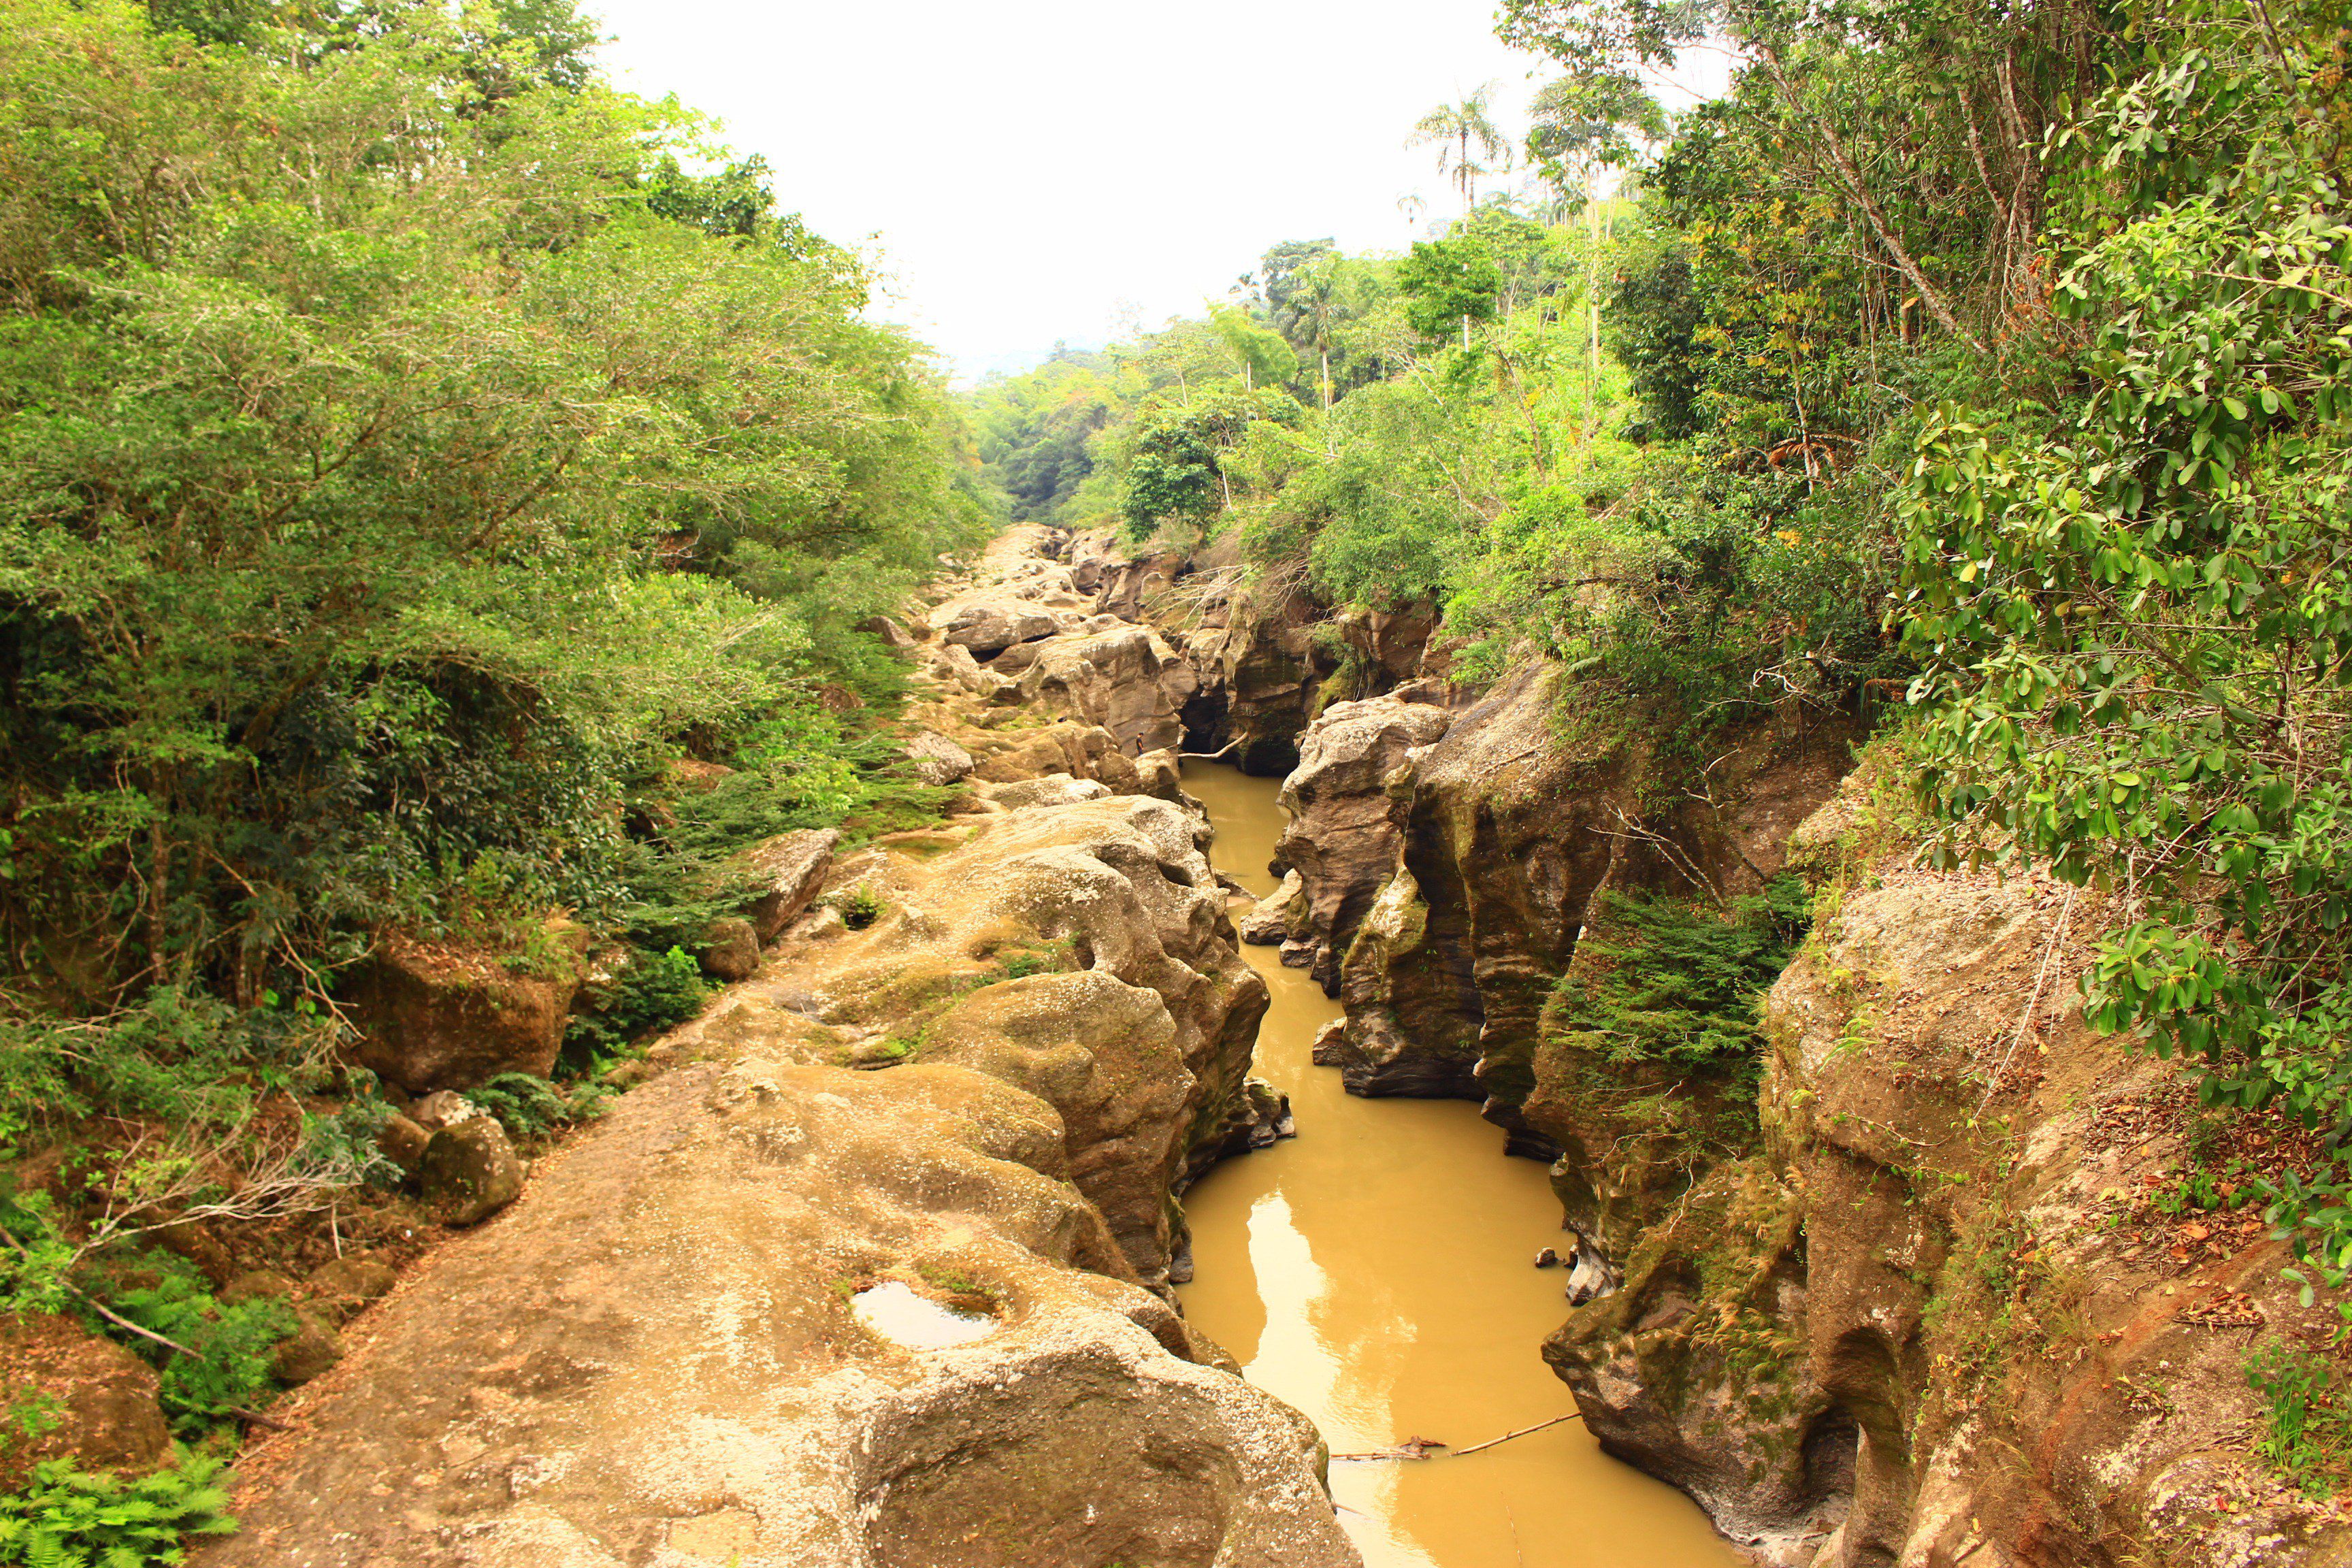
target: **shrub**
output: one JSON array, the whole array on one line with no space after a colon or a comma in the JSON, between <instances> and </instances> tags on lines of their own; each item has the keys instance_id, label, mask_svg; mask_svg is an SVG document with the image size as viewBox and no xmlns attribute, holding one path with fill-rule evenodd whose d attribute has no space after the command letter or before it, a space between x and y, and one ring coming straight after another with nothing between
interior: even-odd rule
<instances>
[{"instance_id":1,"label":"shrub","mask_svg":"<svg viewBox=\"0 0 2352 1568\"><path fill-rule=\"evenodd\" d=\"M1562 999L1575 1006L1566 1021L1612 1062L1658 1062L1721 1073L1742 1098L1752 1097L1760 1069L1761 1036L1757 1015L1759 997L1786 966L1809 921L1806 892L1797 878L1776 878L1764 894L1732 900L1727 906L1652 894L1606 894L1599 917L1579 948L1577 967L1560 983Z\"/></svg>"},{"instance_id":2,"label":"shrub","mask_svg":"<svg viewBox=\"0 0 2352 1568\"><path fill-rule=\"evenodd\" d=\"M266 1298L228 1304L216 1300L187 1266L172 1261L153 1284L118 1291L110 1302L117 1314L190 1352L187 1355L142 1337L126 1342L159 1368L159 1397L175 1431L193 1436L242 1409L249 1409L267 1399L277 1388L270 1368L272 1352L297 1327L293 1312L284 1302ZM92 1327L112 1332L112 1325L98 1322Z\"/></svg>"},{"instance_id":3,"label":"shrub","mask_svg":"<svg viewBox=\"0 0 2352 1568\"><path fill-rule=\"evenodd\" d=\"M536 1141L560 1129L595 1119L603 1113L608 1095L603 1088L583 1082L568 1091L546 1080L520 1073L504 1073L493 1078L482 1086L463 1091L464 1098L495 1117L511 1139L520 1143Z\"/></svg>"},{"instance_id":4,"label":"shrub","mask_svg":"<svg viewBox=\"0 0 2352 1568\"><path fill-rule=\"evenodd\" d=\"M2312 1498L2326 1498L2352 1478L2352 1405L2346 1401L2333 1368L2326 1359L2283 1342L2270 1342L2248 1355L2244 1368L2248 1384L2264 1401L2264 1434L2255 1444L2256 1452L2280 1474Z\"/></svg>"},{"instance_id":5,"label":"shrub","mask_svg":"<svg viewBox=\"0 0 2352 1568\"><path fill-rule=\"evenodd\" d=\"M237 1522L226 1514L227 1494L213 1484L224 1466L217 1460L182 1453L175 1466L131 1481L77 1470L66 1460L37 1465L26 1489L14 1495L0 1495L0 1565L26 1564L29 1568L131 1568L183 1563L185 1538L232 1533Z\"/></svg>"},{"instance_id":6,"label":"shrub","mask_svg":"<svg viewBox=\"0 0 2352 1568\"><path fill-rule=\"evenodd\" d=\"M620 973L608 982L590 987L569 1026L564 1054L566 1066L575 1071L592 1071L604 1058L618 1054L642 1037L697 1015L710 994L695 957L675 945L663 952L638 952Z\"/></svg>"}]
</instances>

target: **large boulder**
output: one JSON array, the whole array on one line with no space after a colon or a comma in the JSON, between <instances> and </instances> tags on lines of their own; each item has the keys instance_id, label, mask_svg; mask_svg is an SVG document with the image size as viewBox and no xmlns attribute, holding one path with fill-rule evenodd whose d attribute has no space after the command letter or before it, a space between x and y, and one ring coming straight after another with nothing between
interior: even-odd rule
<instances>
[{"instance_id":1,"label":"large boulder","mask_svg":"<svg viewBox=\"0 0 2352 1568\"><path fill-rule=\"evenodd\" d=\"M136 1472L152 1469L169 1455L171 1436L157 1399L157 1373L124 1347L91 1334L68 1318L44 1313L0 1314L0 1365L7 1369L0 1394L34 1420L0 1420L0 1489L14 1489L41 1460L68 1459L86 1468Z\"/></svg>"},{"instance_id":2,"label":"large boulder","mask_svg":"<svg viewBox=\"0 0 2352 1568\"><path fill-rule=\"evenodd\" d=\"M973 613L975 618L950 629L944 640L950 645L968 648L976 659L986 661L1015 645L1053 636L1061 628L1052 616L1028 609L1001 609L993 607Z\"/></svg>"},{"instance_id":3,"label":"large boulder","mask_svg":"<svg viewBox=\"0 0 2352 1568\"><path fill-rule=\"evenodd\" d=\"M1279 799L1288 820L1276 849L1276 861L1300 875L1305 915L1290 935L1317 948L1310 972L1329 994L1339 992L1339 963L1376 897L1399 870L1422 751L1445 735L1451 718L1444 709L1428 703L1387 697L1332 705L1301 738L1299 764L1286 780Z\"/></svg>"},{"instance_id":4,"label":"large boulder","mask_svg":"<svg viewBox=\"0 0 2352 1568\"><path fill-rule=\"evenodd\" d=\"M699 966L705 973L725 984L749 979L759 968L761 942L752 921L737 916L713 921L706 929L698 956Z\"/></svg>"},{"instance_id":5,"label":"large boulder","mask_svg":"<svg viewBox=\"0 0 2352 1568\"><path fill-rule=\"evenodd\" d=\"M444 1223L458 1228L477 1225L520 1196L524 1176L522 1166L499 1122L488 1115L478 1115L448 1124L434 1133L422 1158L418 1178L424 1199Z\"/></svg>"},{"instance_id":6,"label":"large boulder","mask_svg":"<svg viewBox=\"0 0 2352 1568\"><path fill-rule=\"evenodd\" d=\"M975 763L971 754L953 741L934 731L924 731L912 735L904 750L919 777L926 785L941 786L958 784L971 774Z\"/></svg>"},{"instance_id":7,"label":"large boulder","mask_svg":"<svg viewBox=\"0 0 2352 1568\"><path fill-rule=\"evenodd\" d=\"M823 887L842 836L836 828L800 830L772 837L751 847L740 857L740 867L753 878L759 890L742 910L761 945L772 943L785 928L810 905Z\"/></svg>"},{"instance_id":8,"label":"large boulder","mask_svg":"<svg viewBox=\"0 0 2352 1568\"><path fill-rule=\"evenodd\" d=\"M1294 927L1303 929L1307 912L1303 880L1296 868L1286 871L1276 890L1258 901L1235 922L1239 938L1245 944L1277 946L1290 940Z\"/></svg>"},{"instance_id":9,"label":"large boulder","mask_svg":"<svg viewBox=\"0 0 2352 1568\"><path fill-rule=\"evenodd\" d=\"M1124 626L1112 631L1057 637L1040 646L1035 658L1017 676L1016 688L1022 701L1036 710L1066 713L1107 730L1130 755L1180 745L1183 736L1182 709L1198 689L1198 678L1189 663L1155 632L1142 626Z\"/></svg>"},{"instance_id":10,"label":"large boulder","mask_svg":"<svg viewBox=\"0 0 2352 1568\"><path fill-rule=\"evenodd\" d=\"M508 1071L546 1077L554 1064L583 970L575 927L557 931L535 959L539 973L517 973L496 952L458 943L428 942L400 932L386 933L361 971L350 996L350 1009L362 1032L352 1054L357 1063L410 1093L473 1087Z\"/></svg>"}]
</instances>

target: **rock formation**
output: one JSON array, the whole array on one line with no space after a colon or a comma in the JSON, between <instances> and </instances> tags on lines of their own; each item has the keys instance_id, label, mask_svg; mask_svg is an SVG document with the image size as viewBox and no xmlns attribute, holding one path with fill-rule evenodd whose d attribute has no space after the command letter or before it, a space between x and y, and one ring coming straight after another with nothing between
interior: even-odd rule
<instances>
[{"instance_id":1,"label":"rock formation","mask_svg":"<svg viewBox=\"0 0 2352 1568\"><path fill-rule=\"evenodd\" d=\"M237 1509L246 1527L203 1561L277 1568L676 1564L1092 1568L1109 1563L1318 1568L1356 1563L1319 1481L1320 1444L1304 1419L1248 1384L1169 1305L1186 1247L1173 1194L1211 1160L1285 1131L1282 1099L1246 1077L1265 987L1240 958L1199 815L1182 805L1170 757L1135 759L1109 730L1072 718L1017 739L988 725L949 667L919 718L972 758L983 784L965 814L827 862L831 900L854 885L880 912L856 932L813 915L783 927L760 974L653 1049L664 1070L532 1173L520 1201L436 1253L425 1274L381 1308L363 1342L295 1395L294 1431L261 1444ZM989 590L1055 598L1066 584L1000 541ZM436 1130L422 1160L429 1177L445 1145L481 1118ZM1022 758L1080 764L1019 783Z\"/></svg>"},{"instance_id":2,"label":"rock formation","mask_svg":"<svg viewBox=\"0 0 2352 1568\"><path fill-rule=\"evenodd\" d=\"M1733 1158L1657 1137L1606 1158L1572 1144L1560 1184L1622 1268L1622 1288L1578 1310L1545 1348L1604 1447L1683 1487L1769 1563L1820 1568L1992 1562L2314 1567L2352 1560L2352 1526L2277 1482L2242 1439L2263 1418L2242 1371L2251 1344L2316 1332L2319 1316L2300 1307L2258 1222L2180 1217L2153 1247L2132 1217L2163 1226L2146 1201L2190 1137L2190 1095L2176 1070L2092 1035L2069 1000L2100 918L2048 881L1928 873L1835 845L1854 807L1849 798L1828 805L1797 836L1799 856L1844 889L1842 900L1769 996L1761 1142ZM1553 1126L1563 1062L1539 1058L1530 1120Z\"/></svg>"}]
</instances>

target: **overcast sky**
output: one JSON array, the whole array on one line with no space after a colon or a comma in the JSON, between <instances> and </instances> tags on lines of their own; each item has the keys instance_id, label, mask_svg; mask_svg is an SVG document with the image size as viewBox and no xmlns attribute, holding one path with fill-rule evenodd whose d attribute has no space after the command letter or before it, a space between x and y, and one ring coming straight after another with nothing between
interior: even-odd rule
<instances>
[{"instance_id":1,"label":"overcast sky","mask_svg":"<svg viewBox=\"0 0 2352 1568\"><path fill-rule=\"evenodd\" d=\"M1099 344L1134 315L1152 326L1222 293L1275 242L1331 235L1346 248L1402 248L1415 232L1397 199L1417 191L1441 216L1459 203L1437 177L1433 153L1402 146L1422 113L1495 79L1507 127L1519 131L1536 63L1494 38L1490 0L1187 0L1181 5L1039 0L903 0L891 5L710 0L585 0L614 37L603 58L624 87L717 114L738 150L764 153L776 170L779 200L835 242L877 247L896 294L877 313L909 323L966 377L1040 359L1057 340Z\"/></svg>"}]
</instances>

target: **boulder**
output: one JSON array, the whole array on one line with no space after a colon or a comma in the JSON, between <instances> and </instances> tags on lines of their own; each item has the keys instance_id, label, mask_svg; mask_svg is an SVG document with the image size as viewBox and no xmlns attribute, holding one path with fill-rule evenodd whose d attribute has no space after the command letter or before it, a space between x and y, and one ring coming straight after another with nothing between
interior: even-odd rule
<instances>
[{"instance_id":1,"label":"boulder","mask_svg":"<svg viewBox=\"0 0 2352 1568\"><path fill-rule=\"evenodd\" d=\"M395 1112L387 1119L377 1133L376 1142L379 1152L407 1177L415 1177L432 1132L406 1115Z\"/></svg>"},{"instance_id":2,"label":"boulder","mask_svg":"<svg viewBox=\"0 0 2352 1568\"><path fill-rule=\"evenodd\" d=\"M841 836L837 829L803 829L773 837L744 852L740 861L760 889L742 910L761 945L770 944L814 900L830 870Z\"/></svg>"},{"instance_id":3,"label":"boulder","mask_svg":"<svg viewBox=\"0 0 2352 1568\"><path fill-rule=\"evenodd\" d=\"M397 1272L389 1266L367 1257L334 1258L313 1272L304 1284L312 1310L339 1323L390 1292L397 1282Z\"/></svg>"},{"instance_id":4,"label":"boulder","mask_svg":"<svg viewBox=\"0 0 2352 1568\"><path fill-rule=\"evenodd\" d=\"M1014 645L1055 635L1060 629L1052 616L1033 611L1007 610L985 612L962 626L951 627L945 639L948 645L968 648L975 659L990 659Z\"/></svg>"},{"instance_id":5,"label":"boulder","mask_svg":"<svg viewBox=\"0 0 2352 1568\"><path fill-rule=\"evenodd\" d=\"M1280 799L1288 821L1276 853L1301 879L1303 908L1292 935L1316 948L1309 971L1328 993L1338 994L1339 961L1381 890L1400 869L1421 752L1444 735L1451 721L1444 710L1428 704L1381 698L1332 705L1300 740L1300 763L1284 783Z\"/></svg>"},{"instance_id":6,"label":"boulder","mask_svg":"<svg viewBox=\"0 0 2352 1568\"><path fill-rule=\"evenodd\" d=\"M157 1400L157 1374L134 1353L59 1315L26 1312L0 1315L0 1367L6 1368L0 1396L20 1409L43 1411L37 1432L20 1421L0 1420L0 1489L13 1489L25 1479L35 1463L67 1458L87 1468L134 1472L148 1470L165 1460L172 1438Z\"/></svg>"},{"instance_id":7,"label":"boulder","mask_svg":"<svg viewBox=\"0 0 2352 1568\"><path fill-rule=\"evenodd\" d=\"M926 785L943 786L956 784L971 775L975 763L971 754L954 742L934 731L921 731L911 737L905 749L918 776Z\"/></svg>"},{"instance_id":8,"label":"boulder","mask_svg":"<svg viewBox=\"0 0 2352 1568\"><path fill-rule=\"evenodd\" d=\"M492 952L454 943L423 942L402 932L384 934L361 972L351 997L351 1011L362 1031L352 1053L357 1063L410 1093L477 1086L504 1072L547 1076L554 1065L581 973L581 962L568 946L556 946L546 973L517 973Z\"/></svg>"},{"instance_id":9,"label":"boulder","mask_svg":"<svg viewBox=\"0 0 2352 1568\"><path fill-rule=\"evenodd\" d=\"M722 983L733 983L750 978L759 968L761 942L752 921L737 916L713 921L705 931L698 959L703 973Z\"/></svg>"},{"instance_id":10,"label":"boulder","mask_svg":"<svg viewBox=\"0 0 2352 1568\"><path fill-rule=\"evenodd\" d=\"M1009 810L1069 805L1104 798L1114 793L1100 782L1057 774L989 787L985 793L991 801Z\"/></svg>"},{"instance_id":11,"label":"boulder","mask_svg":"<svg viewBox=\"0 0 2352 1568\"><path fill-rule=\"evenodd\" d=\"M422 1097L410 1107L408 1117L429 1135L444 1128L487 1115L478 1104L454 1090L441 1090Z\"/></svg>"},{"instance_id":12,"label":"boulder","mask_svg":"<svg viewBox=\"0 0 2352 1568\"><path fill-rule=\"evenodd\" d=\"M290 1300L295 1289L294 1282L283 1275L265 1270L249 1270L237 1274L217 1293L221 1301L236 1304L259 1300Z\"/></svg>"},{"instance_id":13,"label":"boulder","mask_svg":"<svg viewBox=\"0 0 2352 1568\"><path fill-rule=\"evenodd\" d=\"M1178 752L1172 746L1144 752L1133 759L1138 780L1133 792L1205 812L1204 808L1182 789L1181 763Z\"/></svg>"},{"instance_id":14,"label":"boulder","mask_svg":"<svg viewBox=\"0 0 2352 1568\"><path fill-rule=\"evenodd\" d=\"M460 1227L477 1225L520 1195L524 1169L497 1121L484 1114L446 1125L434 1134L425 1152L418 1177L425 1200L445 1225Z\"/></svg>"},{"instance_id":15,"label":"boulder","mask_svg":"<svg viewBox=\"0 0 2352 1568\"><path fill-rule=\"evenodd\" d=\"M1018 700L1033 709L1066 713L1108 731L1129 753L1175 747L1182 741L1182 708L1199 690L1199 679L1188 662L1157 633L1144 626L1124 626L1114 631L1057 637L1041 646L1034 661L1020 672L1014 686Z\"/></svg>"},{"instance_id":16,"label":"boulder","mask_svg":"<svg viewBox=\"0 0 2352 1568\"><path fill-rule=\"evenodd\" d=\"M887 647L898 649L908 649L918 646L917 638L890 616L877 615L858 623L858 629L875 637Z\"/></svg>"},{"instance_id":17,"label":"boulder","mask_svg":"<svg viewBox=\"0 0 2352 1568\"><path fill-rule=\"evenodd\" d=\"M1289 940L1294 925L1303 924L1306 912L1303 879L1297 869L1287 870L1276 890L1262 899L1237 921L1236 927L1241 942L1255 945L1278 945Z\"/></svg>"},{"instance_id":18,"label":"boulder","mask_svg":"<svg viewBox=\"0 0 2352 1568\"><path fill-rule=\"evenodd\" d=\"M333 1325L320 1314L305 1310L298 1315L296 1332L280 1342L272 1353L271 1373L280 1381L293 1386L310 1382L332 1368L343 1356L343 1345Z\"/></svg>"},{"instance_id":19,"label":"boulder","mask_svg":"<svg viewBox=\"0 0 2352 1568\"><path fill-rule=\"evenodd\" d=\"M985 699L991 698L1006 684L1004 679L994 671L982 667L969 647L959 645L947 645L933 650L930 655L933 671L969 693Z\"/></svg>"}]
</instances>

